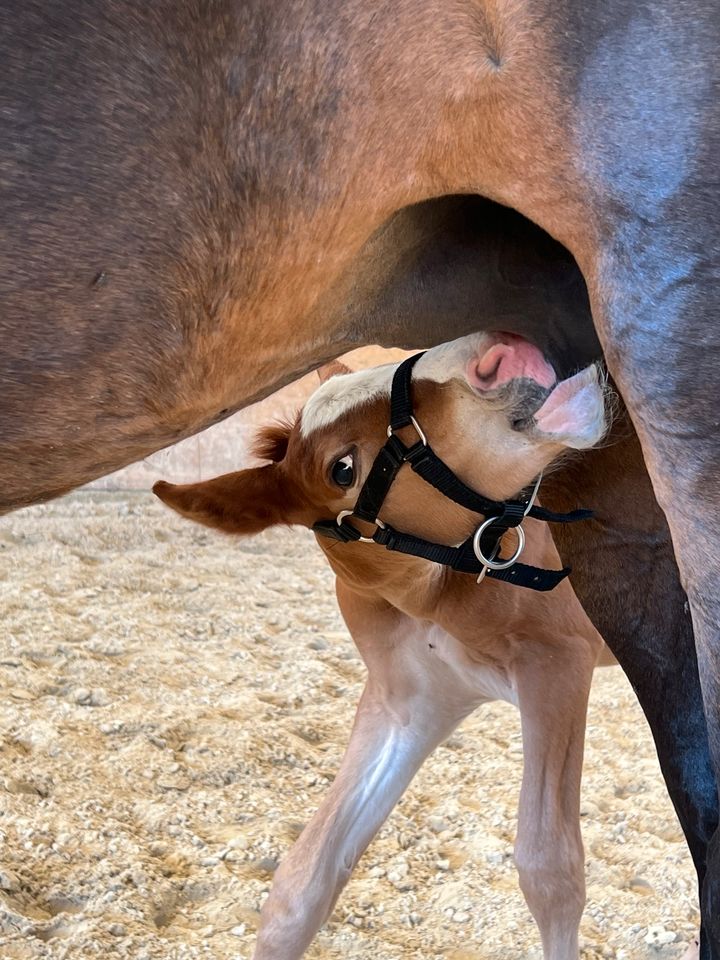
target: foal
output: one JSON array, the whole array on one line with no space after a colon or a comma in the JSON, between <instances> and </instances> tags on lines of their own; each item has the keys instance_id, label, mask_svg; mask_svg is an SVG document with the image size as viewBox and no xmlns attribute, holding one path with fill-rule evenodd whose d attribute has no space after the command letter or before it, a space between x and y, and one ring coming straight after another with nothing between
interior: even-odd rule
<instances>
[{"instance_id":1,"label":"foal","mask_svg":"<svg viewBox=\"0 0 720 960\"><path fill-rule=\"evenodd\" d=\"M262 913L255 960L297 960L329 915L354 866L425 759L477 705L499 698L515 704L521 712L524 764L515 855L522 891L539 927L546 960L572 960L578 956L578 929L585 898L583 850L579 826L579 796L586 711L591 675L604 645L564 578L551 592L536 592L496 580L492 569L483 580L421 557L387 550L363 539L340 542L329 534L341 529L343 538L401 531L414 542L453 545L468 541L482 517L446 497L406 465L391 480L376 524L344 513L352 511L388 433L391 383L398 364L330 377L310 398L294 425L266 430L259 449L268 465L181 487L160 482L153 489L163 501L187 517L231 533L251 534L275 524L317 525L317 539L335 573L337 594L343 617L366 664L369 674L341 768L323 803L278 870ZM494 502L518 495L566 448L585 448L599 441L605 429L603 390L594 366L557 385L553 370L535 347L515 335L478 333L423 353L409 373L413 421L394 432L408 446L425 437L459 480ZM558 567L558 557L546 523L527 517L525 558L540 567ZM498 549L512 555L519 533L507 529ZM485 560L499 557L492 544L479 553Z\"/></svg>"}]
</instances>

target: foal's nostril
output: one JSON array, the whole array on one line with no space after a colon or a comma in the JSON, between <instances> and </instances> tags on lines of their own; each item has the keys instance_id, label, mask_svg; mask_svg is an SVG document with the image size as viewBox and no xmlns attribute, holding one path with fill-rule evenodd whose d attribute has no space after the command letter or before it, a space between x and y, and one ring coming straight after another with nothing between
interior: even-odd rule
<instances>
[{"instance_id":1,"label":"foal's nostril","mask_svg":"<svg viewBox=\"0 0 720 960\"><path fill-rule=\"evenodd\" d=\"M490 367L486 365L483 367L479 361L474 364L474 372L479 386L484 387L488 389L492 388L494 382L497 377L502 357L498 356L496 362Z\"/></svg>"}]
</instances>

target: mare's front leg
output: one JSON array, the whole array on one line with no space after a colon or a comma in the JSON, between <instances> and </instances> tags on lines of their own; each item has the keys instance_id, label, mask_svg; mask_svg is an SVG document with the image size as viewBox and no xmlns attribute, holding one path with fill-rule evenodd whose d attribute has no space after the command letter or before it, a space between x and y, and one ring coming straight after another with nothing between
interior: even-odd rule
<instances>
[{"instance_id":1,"label":"mare's front leg","mask_svg":"<svg viewBox=\"0 0 720 960\"><path fill-rule=\"evenodd\" d=\"M540 930L545 960L578 960L578 931L585 900L584 857L579 818L580 795L587 703L596 654L600 641L588 621L580 634L554 646L531 642L525 645L515 667L518 701L521 717L524 755L524 771L520 799L515 857L522 891Z\"/></svg>"},{"instance_id":2,"label":"mare's front leg","mask_svg":"<svg viewBox=\"0 0 720 960\"><path fill-rule=\"evenodd\" d=\"M367 664L369 677L360 702L351 736L340 770L321 806L276 872L272 889L263 909L254 960L296 960L302 956L320 926L325 922L359 858L386 819L427 756L477 704L478 699L456 691L457 683L448 669L429 656L414 621L392 608L344 593L339 585L338 594L346 621Z\"/></svg>"}]
</instances>

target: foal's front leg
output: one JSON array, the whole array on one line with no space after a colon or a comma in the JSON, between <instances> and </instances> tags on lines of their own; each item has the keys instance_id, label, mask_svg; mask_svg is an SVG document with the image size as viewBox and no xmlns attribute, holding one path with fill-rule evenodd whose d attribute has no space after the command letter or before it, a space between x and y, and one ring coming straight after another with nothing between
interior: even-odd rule
<instances>
[{"instance_id":1,"label":"foal's front leg","mask_svg":"<svg viewBox=\"0 0 720 960\"><path fill-rule=\"evenodd\" d=\"M369 678L359 705L351 737L337 776L321 806L278 869L262 914L254 960L296 960L302 956L320 926L325 922L359 858L397 802L426 757L478 703L458 693L452 675L430 657L414 621L389 607L383 611L371 606L362 617L346 618L369 669Z\"/></svg>"},{"instance_id":2,"label":"foal's front leg","mask_svg":"<svg viewBox=\"0 0 720 960\"><path fill-rule=\"evenodd\" d=\"M585 900L584 857L579 818L581 778L587 703L597 646L585 645L580 638L555 649L541 645L524 651L515 673L521 717L524 755L524 771L520 799L515 858L522 891L540 930L545 960L578 960L578 931Z\"/></svg>"}]
</instances>

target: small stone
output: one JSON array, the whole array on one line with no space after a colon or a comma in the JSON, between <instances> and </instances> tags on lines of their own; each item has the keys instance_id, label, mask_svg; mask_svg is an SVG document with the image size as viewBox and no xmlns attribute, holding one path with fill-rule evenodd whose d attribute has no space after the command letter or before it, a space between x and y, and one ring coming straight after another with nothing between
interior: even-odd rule
<instances>
[{"instance_id":1,"label":"small stone","mask_svg":"<svg viewBox=\"0 0 720 960\"><path fill-rule=\"evenodd\" d=\"M459 923L463 923L467 922L470 918L469 912L461 911L457 911L453 914L452 921Z\"/></svg>"},{"instance_id":2,"label":"small stone","mask_svg":"<svg viewBox=\"0 0 720 960\"><path fill-rule=\"evenodd\" d=\"M100 707L108 705L111 701L106 691L102 688L92 689L89 704L92 706Z\"/></svg>"},{"instance_id":3,"label":"small stone","mask_svg":"<svg viewBox=\"0 0 720 960\"><path fill-rule=\"evenodd\" d=\"M46 796L47 792L38 785L29 781L10 778L4 780L4 785L7 792L14 795L41 796Z\"/></svg>"},{"instance_id":4,"label":"small stone","mask_svg":"<svg viewBox=\"0 0 720 960\"><path fill-rule=\"evenodd\" d=\"M123 936L127 935L127 928L124 924L120 923L113 923L108 926L108 931L111 935L116 936Z\"/></svg>"},{"instance_id":5,"label":"small stone","mask_svg":"<svg viewBox=\"0 0 720 960\"><path fill-rule=\"evenodd\" d=\"M662 925L650 925L643 941L652 947L658 949L665 945L675 942L676 938L676 933L665 929Z\"/></svg>"},{"instance_id":6,"label":"small stone","mask_svg":"<svg viewBox=\"0 0 720 960\"><path fill-rule=\"evenodd\" d=\"M23 701L32 701L37 699L37 694L24 688L11 687L8 692L13 699Z\"/></svg>"},{"instance_id":7,"label":"small stone","mask_svg":"<svg viewBox=\"0 0 720 960\"><path fill-rule=\"evenodd\" d=\"M243 836L231 838L227 843L227 846L232 849L240 849L244 850L248 848L249 844L247 838Z\"/></svg>"},{"instance_id":8,"label":"small stone","mask_svg":"<svg viewBox=\"0 0 720 960\"><path fill-rule=\"evenodd\" d=\"M244 936L246 931L246 923L242 923L237 925L230 930L231 935L238 937Z\"/></svg>"},{"instance_id":9,"label":"small stone","mask_svg":"<svg viewBox=\"0 0 720 960\"><path fill-rule=\"evenodd\" d=\"M628 889L637 894L644 896L650 895L654 893L654 889L648 881L639 876L633 876L628 883Z\"/></svg>"},{"instance_id":10,"label":"small stone","mask_svg":"<svg viewBox=\"0 0 720 960\"><path fill-rule=\"evenodd\" d=\"M157 779L157 785L161 790L168 791L175 790L173 791L183 792L189 789L191 782L188 777L181 775L167 775Z\"/></svg>"},{"instance_id":11,"label":"small stone","mask_svg":"<svg viewBox=\"0 0 720 960\"><path fill-rule=\"evenodd\" d=\"M19 890L20 886L18 878L10 870L0 870L0 889L10 892L15 892Z\"/></svg>"},{"instance_id":12,"label":"small stone","mask_svg":"<svg viewBox=\"0 0 720 960\"><path fill-rule=\"evenodd\" d=\"M427 824L430 830L435 833L439 833L449 829L451 825L444 819L437 816L430 816L427 821Z\"/></svg>"}]
</instances>

